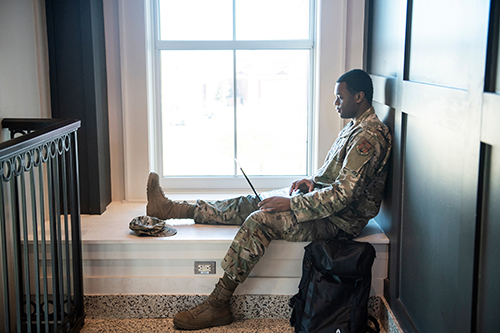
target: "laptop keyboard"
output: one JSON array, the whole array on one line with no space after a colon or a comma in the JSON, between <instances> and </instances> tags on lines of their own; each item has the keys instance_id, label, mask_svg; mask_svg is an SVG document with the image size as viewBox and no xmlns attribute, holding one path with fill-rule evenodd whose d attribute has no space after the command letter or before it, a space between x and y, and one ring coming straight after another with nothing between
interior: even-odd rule
<instances>
[{"instance_id":1,"label":"laptop keyboard","mask_svg":"<svg viewBox=\"0 0 500 333\"><path fill-rule=\"evenodd\" d=\"M284 188L269 191L260 193L260 195L261 199L265 199L274 196L281 196L290 197L289 192L290 188L288 187Z\"/></svg>"}]
</instances>

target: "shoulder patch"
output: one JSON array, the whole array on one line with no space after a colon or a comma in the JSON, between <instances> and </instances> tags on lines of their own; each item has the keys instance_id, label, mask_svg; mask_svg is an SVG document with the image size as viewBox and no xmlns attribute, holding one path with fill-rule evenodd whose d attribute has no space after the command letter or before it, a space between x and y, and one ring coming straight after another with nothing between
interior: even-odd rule
<instances>
[{"instance_id":1,"label":"shoulder patch","mask_svg":"<svg viewBox=\"0 0 500 333\"><path fill-rule=\"evenodd\" d=\"M363 155L368 155L373 146L372 145L369 141L365 140L364 140L356 147L358 154Z\"/></svg>"}]
</instances>

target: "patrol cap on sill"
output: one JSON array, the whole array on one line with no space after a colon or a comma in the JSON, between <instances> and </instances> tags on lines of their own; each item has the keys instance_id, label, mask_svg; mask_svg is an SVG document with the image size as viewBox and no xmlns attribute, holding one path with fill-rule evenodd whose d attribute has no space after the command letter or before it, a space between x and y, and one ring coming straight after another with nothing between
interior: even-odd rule
<instances>
[{"instance_id":1,"label":"patrol cap on sill","mask_svg":"<svg viewBox=\"0 0 500 333\"><path fill-rule=\"evenodd\" d=\"M166 237L175 235L177 232L177 230L166 224L164 220L161 220L155 217L145 216L140 216L133 218L128 227L138 235L143 236Z\"/></svg>"}]
</instances>

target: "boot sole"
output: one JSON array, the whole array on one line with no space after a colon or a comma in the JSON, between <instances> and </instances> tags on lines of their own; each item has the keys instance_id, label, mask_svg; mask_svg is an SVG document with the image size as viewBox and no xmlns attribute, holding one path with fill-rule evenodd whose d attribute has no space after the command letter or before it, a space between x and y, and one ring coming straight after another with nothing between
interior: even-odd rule
<instances>
[{"instance_id":1,"label":"boot sole","mask_svg":"<svg viewBox=\"0 0 500 333\"><path fill-rule=\"evenodd\" d=\"M184 323L180 323L175 320L175 317L173 320L174 325L179 329L188 330L198 330L211 327L222 326L227 325L233 322L233 318L234 317L231 316L223 318L217 320L217 321L213 322L206 326L194 326Z\"/></svg>"},{"instance_id":2,"label":"boot sole","mask_svg":"<svg viewBox=\"0 0 500 333\"><path fill-rule=\"evenodd\" d=\"M152 188L152 182L159 183L159 178L158 174L151 172L148 177L147 188L146 190L147 194L147 196L146 215L149 216L155 217L161 220L167 220L160 214L158 214L150 208L150 199L152 199L150 196L150 192Z\"/></svg>"},{"instance_id":3,"label":"boot sole","mask_svg":"<svg viewBox=\"0 0 500 333\"><path fill-rule=\"evenodd\" d=\"M147 199L149 202L149 194L151 187L152 181L153 183L153 178L157 178L157 175L151 172L148 177L147 186L146 193L147 191Z\"/></svg>"},{"instance_id":4,"label":"boot sole","mask_svg":"<svg viewBox=\"0 0 500 333\"><path fill-rule=\"evenodd\" d=\"M154 176L153 172L152 174L151 172L148 177L147 186L146 190L147 196L146 214L146 215L151 216L149 206L150 195L150 191L151 187L152 179Z\"/></svg>"}]
</instances>

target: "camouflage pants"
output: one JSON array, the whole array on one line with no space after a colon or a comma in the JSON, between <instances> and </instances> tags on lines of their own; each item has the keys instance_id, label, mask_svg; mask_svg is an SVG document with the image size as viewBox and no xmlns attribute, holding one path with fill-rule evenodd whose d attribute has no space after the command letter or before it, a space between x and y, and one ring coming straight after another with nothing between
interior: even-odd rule
<instances>
[{"instance_id":1,"label":"camouflage pants","mask_svg":"<svg viewBox=\"0 0 500 333\"><path fill-rule=\"evenodd\" d=\"M267 248L272 240L285 240L295 242L311 241L315 239L322 239L331 238L338 234L339 228L327 219L316 220L298 223L292 211L276 213L266 213L259 210L258 201L253 195L220 201L206 202L201 200L197 202L194 219L196 223L236 225L241 226L222 262L222 269L235 281L241 283L246 279L253 268L264 254Z\"/></svg>"}]
</instances>

